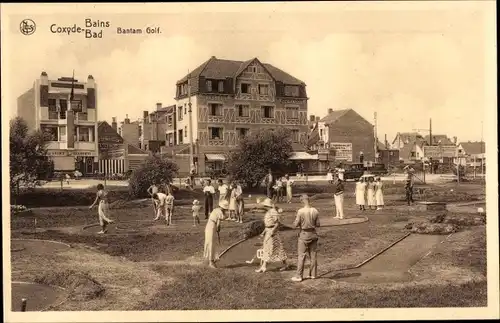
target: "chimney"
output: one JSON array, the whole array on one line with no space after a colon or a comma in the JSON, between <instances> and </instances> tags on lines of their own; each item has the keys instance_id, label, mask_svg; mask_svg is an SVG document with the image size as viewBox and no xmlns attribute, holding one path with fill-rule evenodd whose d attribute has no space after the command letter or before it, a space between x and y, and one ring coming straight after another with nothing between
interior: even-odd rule
<instances>
[{"instance_id":1,"label":"chimney","mask_svg":"<svg viewBox=\"0 0 500 323\"><path fill-rule=\"evenodd\" d=\"M156 109L157 111L161 109L162 107L162 103L160 102L158 103L156 103Z\"/></svg>"},{"instance_id":2,"label":"chimney","mask_svg":"<svg viewBox=\"0 0 500 323\"><path fill-rule=\"evenodd\" d=\"M149 112L147 111L143 111L143 118L145 121L149 120Z\"/></svg>"},{"instance_id":3,"label":"chimney","mask_svg":"<svg viewBox=\"0 0 500 323\"><path fill-rule=\"evenodd\" d=\"M128 114L126 114L126 117L124 121L125 121L125 124L130 124L130 120L128 116Z\"/></svg>"},{"instance_id":4,"label":"chimney","mask_svg":"<svg viewBox=\"0 0 500 323\"><path fill-rule=\"evenodd\" d=\"M329 108L331 109L328 109L328 114L329 114L333 113L333 109Z\"/></svg>"},{"instance_id":5,"label":"chimney","mask_svg":"<svg viewBox=\"0 0 500 323\"><path fill-rule=\"evenodd\" d=\"M385 134L385 136L383 137L385 137L384 141L385 145L385 148L388 149L389 148L389 144L387 138L387 134Z\"/></svg>"},{"instance_id":6,"label":"chimney","mask_svg":"<svg viewBox=\"0 0 500 323\"><path fill-rule=\"evenodd\" d=\"M457 137L455 136L454 135L453 140L454 145L457 145Z\"/></svg>"},{"instance_id":7,"label":"chimney","mask_svg":"<svg viewBox=\"0 0 500 323\"><path fill-rule=\"evenodd\" d=\"M320 121L320 117L318 116L316 116L315 120L316 122Z\"/></svg>"},{"instance_id":8,"label":"chimney","mask_svg":"<svg viewBox=\"0 0 500 323\"><path fill-rule=\"evenodd\" d=\"M315 122L315 118L316 119L314 115L310 115L310 122Z\"/></svg>"},{"instance_id":9,"label":"chimney","mask_svg":"<svg viewBox=\"0 0 500 323\"><path fill-rule=\"evenodd\" d=\"M114 130L117 131L117 126L116 117L112 117L112 125L111 125Z\"/></svg>"}]
</instances>

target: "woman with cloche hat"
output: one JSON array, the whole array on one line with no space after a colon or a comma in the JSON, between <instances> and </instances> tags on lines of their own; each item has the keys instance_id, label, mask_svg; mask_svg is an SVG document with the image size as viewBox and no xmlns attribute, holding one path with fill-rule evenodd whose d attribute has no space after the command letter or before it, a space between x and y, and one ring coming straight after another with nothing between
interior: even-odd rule
<instances>
[{"instance_id":1,"label":"woman with cloche hat","mask_svg":"<svg viewBox=\"0 0 500 323\"><path fill-rule=\"evenodd\" d=\"M261 274L267 270L267 263L272 262L282 262L283 266L280 270L282 271L287 269L287 256L283 246L283 244L279 235L279 227L280 223L279 219L280 215L274 204L270 198L266 198L261 204L267 211L264 217L265 228L261 235L264 235L263 244L263 249L262 264L260 268L255 271Z\"/></svg>"},{"instance_id":2,"label":"woman with cloche hat","mask_svg":"<svg viewBox=\"0 0 500 323\"><path fill-rule=\"evenodd\" d=\"M208 218L205 230L204 258L208 260L209 266L212 268L216 268L215 263L216 253L215 255L216 236L220 230L220 222L226 218L228 211L229 207L229 203L226 199L219 202L219 207L213 210L210 214Z\"/></svg>"}]
</instances>

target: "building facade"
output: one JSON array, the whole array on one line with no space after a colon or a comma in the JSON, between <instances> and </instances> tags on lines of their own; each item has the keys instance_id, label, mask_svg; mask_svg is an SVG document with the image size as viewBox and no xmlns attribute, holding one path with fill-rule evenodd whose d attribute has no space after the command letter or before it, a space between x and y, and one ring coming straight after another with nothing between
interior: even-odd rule
<instances>
[{"instance_id":1,"label":"building facade","mask_svg":"<svg viewBox=\"0 0 500 323\"><path fill-rule=\"evenodd\" d=\"M47 144L48 156L53 160L56 171L71 171L78 170L84 175L94 173L98 166L97 105L97 87L94 79L90 74L85 82L81 82L71 77L64 77L50 80L46 72L42 72L39 78L34 81L33 87L17 98L18 116L24 118L31 130L40 130L49 134L51 139ZM69 100L73 91L73 101Z\"/></svg>"},{"instance_id":2,"label":"building facade","mask_svg":"<svg viewBox=\"0 0 500 323\"><path fill-rule=\"evenodd\" d=\"M126 117L121 123L120 126L117 131L120 136L127 142L136 147L139 147L140 139L140 123L139 121L135 121L131 122L127 114Z\"/></svg>"},{"instance_id":3,"label":"building facade","mask_svg":"<svg viewBox=\"0 0 500 323\"><path fill-rule=\"evenodd\" d=\"M244 62L219 59L214 56L176 83L176 106L173 115L175 122L169 130L169 134L173 134L167 141L174 142L174 146L182 147L184 153L189 153L189 144L194 145L197 159L198 170L203 172L209 164L220 162L222 154L234 148L242 137L253 131L285 127L292 130L292 139L296 148L305 150L308 128L307 118L308 102L305 83L269 64L265 64L254 58ZM189 103L191 103L192 114L191 119L192 129L190 129L189 114ZM192 131L192 142L190 142L190 131ZM184 148L188 143L188 150Z\"/></svg>"},{"instance_id":4,"label":"building facade","mask_svg":"<svg viewBox=\"0 0 500 323\"><path fill-rule=\"evenodd\" d=\"M175 110L175 106L162 107L162 103L157 103L155 111L149 113L149 111L143 111L143 117L139 124L139 142L138 147L146 151L150 151L156 153L160 152L161 148L169 144L174 145L175 133L175 121L173 118L173 111Z\"/></svg>"}]
</instances>

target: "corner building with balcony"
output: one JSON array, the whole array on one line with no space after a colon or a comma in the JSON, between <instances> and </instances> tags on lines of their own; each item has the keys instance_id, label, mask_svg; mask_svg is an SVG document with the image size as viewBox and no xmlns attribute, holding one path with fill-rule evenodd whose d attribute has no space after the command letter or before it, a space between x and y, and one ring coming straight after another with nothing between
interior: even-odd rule
<instances>
[{"instance_id":1,"label":"corner building with balcony","mask_svg":"<svg viewBox=\"0 0 500 323\"><path fill-rule=\"evenodd\" d=\"M177 82L175 119L175 146L182 147L178 152L189 153L189 144L193 144L199 172L203 173L209 168L216 169L224 159L223 153L235 148L240 138L252 131L282 127L291 129L294 151L305 151L308 129L306 83L272 65L263 63L256 58L245 61L228 60L211 57L210 59ZM193 143L190 143L189 131L188 78L189 79L192 111ZM187 171L182 164L180 172Z\"/></svg>"},{"instance_id":2,"label":"corner building with balcony","mask_svg":"<svg viewBox=\"0 0 500 323\"><path fill-rule=\"evenodd\" d=\"M55 171L68 172L78 170L84 175L94 173L98 166L97 111L96 84L93 77L89 75L86 82L81 82L71 77L62 77L55 80L50 80L46 72L42 72L40 78L34 81L33 87L18 97L17 102L18 116L26 120L30 130L40 130L49 134L51 138L47 146L48 155L54 162ZM70 103L70 97L72 87L74 95L73 99Z\"/></svg>"}]
</instances>

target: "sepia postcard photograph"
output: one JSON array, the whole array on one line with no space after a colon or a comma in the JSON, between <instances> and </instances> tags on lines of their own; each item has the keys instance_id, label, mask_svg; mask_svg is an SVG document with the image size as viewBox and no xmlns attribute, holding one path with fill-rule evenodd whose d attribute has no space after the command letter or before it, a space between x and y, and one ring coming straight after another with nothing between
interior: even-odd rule
<instances>
[{"instance_id":1,"label":"sepia postcard photograph","mask_svg":"<svg viewBox=\"0 0 500 323\"><path fill-rule=\"evenodd\" d=\"M1 64L3 291L4 322L160 322L499 319L499 272L496 1L354 1L118 3L1 3Z\"/></svg>"}]
</instances>

